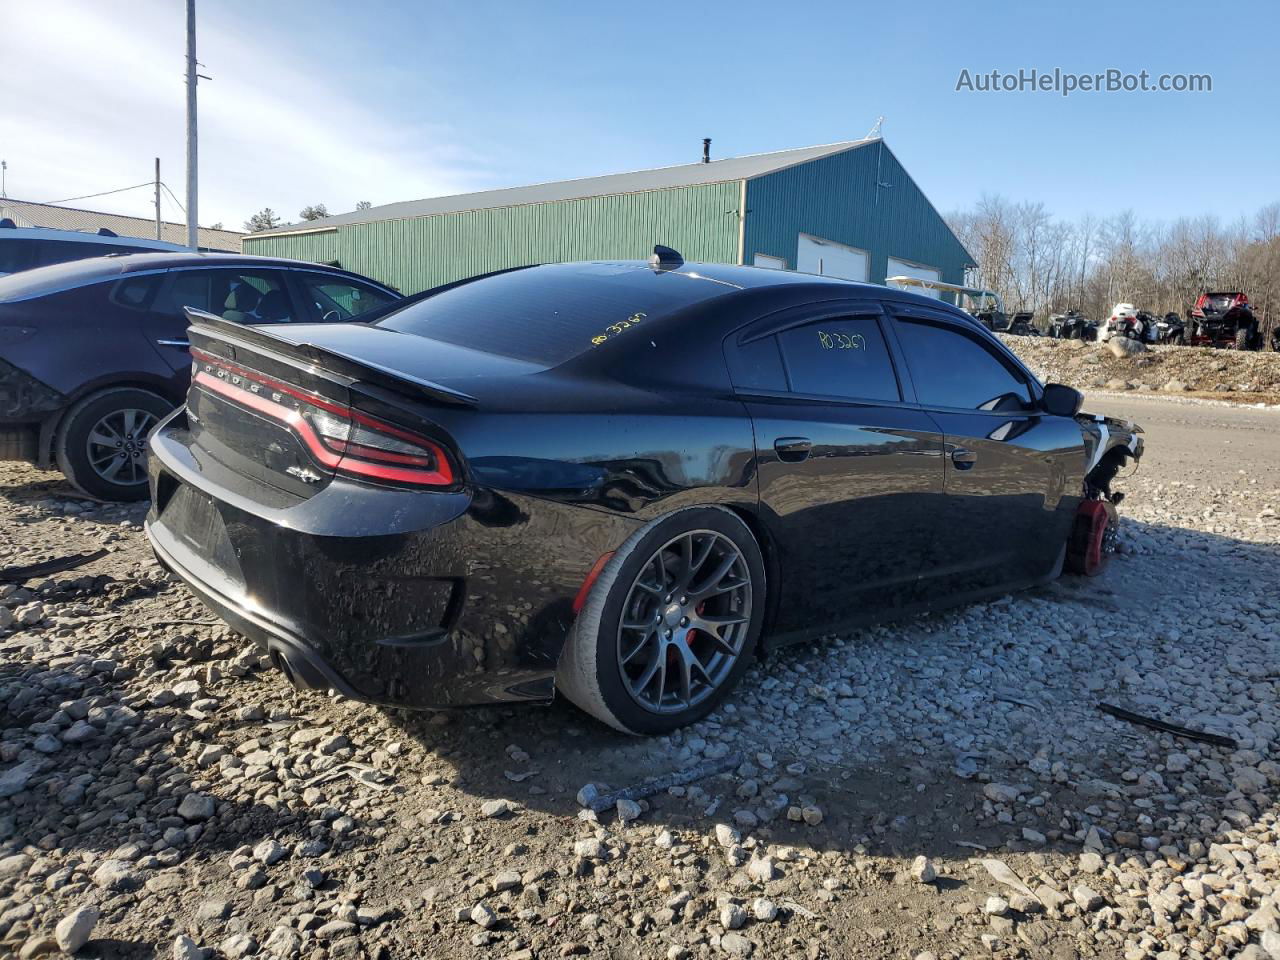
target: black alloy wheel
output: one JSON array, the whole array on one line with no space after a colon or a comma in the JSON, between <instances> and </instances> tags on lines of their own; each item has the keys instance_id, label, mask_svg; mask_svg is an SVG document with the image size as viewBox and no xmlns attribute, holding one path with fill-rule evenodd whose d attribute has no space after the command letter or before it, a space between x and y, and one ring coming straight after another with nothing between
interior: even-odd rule
<instances>
[{"instance_id":1,"label":"black alloy wheel","mask_svg":"<svg viewBox=\"0 0 1280 960\"><path fill-rule=\"evenodd\" d=\"M619 670L625 679L630 695L645 709L655 713L681 712L697 705L714 693L730 673L743 649L753 602L751 577L743 553L728 537L713 530L695 530L680 534L656 550L635 577L624 604L616 648Z\"/></svg>"},{"instance_id":2,"label":"black alloy wheel","mask_svg":"<svg viewBox=\"0 0 1280 960\"><path fill-rule=\"evenodd\" d=\"M705 717L726 696L752 662L764 618L765 572L761 551L750 529L735 513L720 507L682 508L637 530L612 556L593 585L568 639L557 670L556 688L587 713L624 732L649 735L666 733Z\"/></svg>"}]
</instances>

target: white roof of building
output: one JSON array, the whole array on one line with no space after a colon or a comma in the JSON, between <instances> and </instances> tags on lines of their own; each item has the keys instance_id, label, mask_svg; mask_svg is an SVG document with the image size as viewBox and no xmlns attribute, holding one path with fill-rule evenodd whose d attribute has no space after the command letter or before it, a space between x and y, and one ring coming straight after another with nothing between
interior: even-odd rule
<instances>
[{"instance_id":1,"label":"white roof of building","mask_svg":"<svg viewBox=\"0 0 1280 960\"><path fill-rule=\"evenodd\" d=\"M36 226L67 230L94 232L104 227L122 237L155 239L155 221L150 219L6 198L0 198L0 219L11 218L17 226L30 227ZM240 252L242 232L201 227L198 231L198 245L205 249ZM187 242L187 228L185 224L162 222L162 240L181 245Z\"/></svg>"},{"instance_id":2,"label":"white roof of building","mask_svg":"<svg viewBox=\"0 0 1280 960\"><path fill-rule=\"evenodd\" d=\"M394 220L491 208L562 201L755 178L793 166L860 147L878 140L864 139L794 149L623 173L393 203L262 231L251 236L321 231L344 225L386 220Z\"/></svg>"}]
</instances>

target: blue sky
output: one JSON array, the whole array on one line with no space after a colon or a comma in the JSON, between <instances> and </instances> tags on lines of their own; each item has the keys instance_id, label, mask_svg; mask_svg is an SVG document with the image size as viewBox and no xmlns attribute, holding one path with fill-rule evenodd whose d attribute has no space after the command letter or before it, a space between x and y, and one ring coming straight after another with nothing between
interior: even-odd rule
<instances>
[{"instance_id":1,"label":"blue sky","mask_svg":"<svg viewBox=\"0 0 1280 960\"><path fill-rule=\"evenodd\" d=\"M711 2L610 4L287 0L200 0L201 59L214 80L202 85L202 221L234 225L265 204L292 220L303 204L322 200L336 213L365 198L376 203L697 160L702 136L711 136L716 157L858 138L883 114L885 138L939 209L971 206L984 192L1040 202L1059 215L1110 214L1129 207L1148 220L1214 212L1227 222L1280 198L1280 85L1263 49L1280 31L1280 6L1259 1L1206 6L1187 3L933 3L895 4ZM18 92L17 123L0 132L0 155L10 160L9 195L44 200L144 181L158 152L176 193L182 197L182 5L180 0L131 0L132 17L111 16L121 8L79 0L4 0L32 40L16 56L74 65L50 83L48 71ZM959 73L1033 68L1089 73L1110 68L1213 75L1212 93L963 93L954 90ZM102 200L103 208L146 207L146 190Z\"/></svg>"}]
</instances>

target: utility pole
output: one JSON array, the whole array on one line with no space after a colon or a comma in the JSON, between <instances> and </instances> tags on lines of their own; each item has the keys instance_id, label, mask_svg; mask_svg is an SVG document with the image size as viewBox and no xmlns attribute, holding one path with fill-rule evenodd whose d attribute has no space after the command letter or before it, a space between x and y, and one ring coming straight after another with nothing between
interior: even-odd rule
<instances>
[{"instance_id":1,"label":"utility pole","mask_svg":"<svg viewBox=\"0 0 1280 960\"><path fill-rule=\"evenodd\" d=\"M7 178L7 160L0 160L0 197L7 197L7 194L5 186L5 181Z\"/></svg>"},{"instance_id":2,"label":"utility pole","mask_svg":"<svg viewBox=\"0 0 1280 960\"><path fill-rule=\"evenodd\" d=\"M160 160L157 156L155 163L154 199L155 211L155 222L156 240L162 240L161 193L160 166Z\"/></svg>"},{"instance_id":3,"label":"utility pole","mask_svg":"<svg viewBox=\"0 0 1280 960\"><path fill-rule=\"evenodd\" d=\"M197 188L198 174L197 125L197 74L195 0L186 0L187 16L187 168L187 244L193 251L198 249L198 193Z\"/></svg>"}]
</instances>

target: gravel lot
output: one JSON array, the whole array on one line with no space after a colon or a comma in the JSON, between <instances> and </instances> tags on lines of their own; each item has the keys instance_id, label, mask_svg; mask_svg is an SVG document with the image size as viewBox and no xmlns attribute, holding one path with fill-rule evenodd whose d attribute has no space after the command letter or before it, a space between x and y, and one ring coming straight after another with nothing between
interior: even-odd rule
<instances>
[{"instance_id":1,"label":"gravel lot","mask_svg":"<svg viewBox=\"0 0 1280 960\"><path fill-rule=\"evenodd\" d=\"M86 957L708 957L1280 957L1280 857L1277 820L1280 652L1280 412L1126 397L1094 397L1088 409L1133 417L1147 428L1148 455L1127 490L1120 553L1100 580L1065 579L1032 593L793 648L757 667L718 715L677 737L641 741L612 733L568 706L407 715L293 691L151 562L137 510L76 501L58 476L0 463L0 567L106 546L110 554L78 569L0 593L0 956L79 950ZM588 783L603 791L740 754L734 771L666 792L593 820L575 799ZM1236 739L1238 749L1209 745L1120 721L1098 710L1101 701Z\"/></svg>"}]
</instances>

